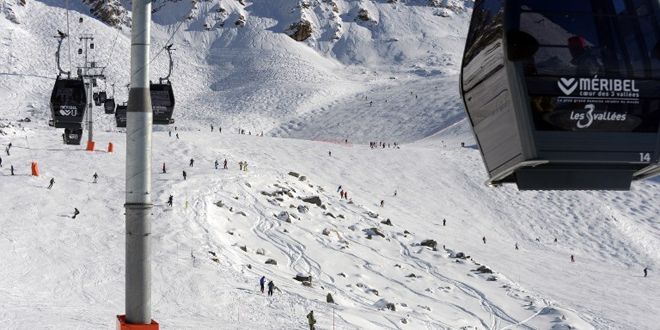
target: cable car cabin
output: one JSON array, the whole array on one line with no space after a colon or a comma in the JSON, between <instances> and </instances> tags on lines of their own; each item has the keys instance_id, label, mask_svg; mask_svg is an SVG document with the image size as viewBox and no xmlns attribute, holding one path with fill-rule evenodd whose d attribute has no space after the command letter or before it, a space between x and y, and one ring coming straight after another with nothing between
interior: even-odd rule
<instances>
[{"instance_id":1,"label":"cable car cabin","mask_svg":"<svg viewBox=\"0 0 660 330\"><path fill-rule=\"evenodd\" d=\"M646 178L660 174L660 3L656 0L508 0L476 0L464 53L461 75L461 91L467 112L489 176L488 184L515 183L522 190L628 190L632 180Z\"/></svg>"},{"instance_id":2,"label":"cable car cabin","mask_svg":"<svg viewBox=\"0 0 660 330\"><path fill-rule=\"evenodd\" d=\"M94 94L93 92L93 97L94 105L96 106L100 106L102 102L101 102L99 98L99 95L96 91Z\"/></svg>"},{"instance_id":3,"label":"cable car cabin","mask_svg":"<svg viewBox=\"0 0 660 330\"><path fill-rule=\"evenodd\" d=\"M166 125L173 124L174 120L172 117L175 104L175 100L172 86L170 81L164 82L166 83L150 84L150 90L153 114L153 125Z\"/></svg>"},{"instance_id":4,"label":"cable car cabin","mask_svg":"<svg viewBox=\"0 0 660 330\"><path fill-rule=\"evenodd\" d=\"M98 93L98 98L100 103L105 103L107 100L107 93L104 91L102 91Z\"/></svg>"},{"instance_id":5,"label":"cable car cabin","mask_svg":"<svg viewBox=\"0 0 660 330\"><path fill-rule=\"evenodd\" d=\"M81 128L86 108L86 91L82 78L69 79L57 78L56 80L51 96L50 104L52 119L50 125L59 128L72 128L76 129Z\"/></svg>"},{"instance_id":6,"label":"cable car cabin","mask_svg":"<svg viewBox=\"0 0 660 330\"><path fill-rule=\"evenodd\" d=\"M125 128L127 124L127 106L128 105L124 104L122 105L118 105L116 108L115 116L116 122L116 126L119 128Z\"/></svg>"},{"instance_id":7,"label":"cable car cabin","mask_svg":"<svg viewBox=\"0 0 660 330\"><path fill-rule=\"evenodd\" d=\"M115 102L113 98L108 98L105 100L104 107L105 114L114 114L115 112Z\"/></svg>"},{"instance_id":8,"label":"cable car cabin","mask_svg":"<svg viewBox=\"0 0 660 330\"><path fill-rule=\"evenodd\" d=\"M81 128L65 128L64 132L62 136L65 144L70 145L80 145L81 139L82 139L83 129Z\"/></svg>"}]
</instances>

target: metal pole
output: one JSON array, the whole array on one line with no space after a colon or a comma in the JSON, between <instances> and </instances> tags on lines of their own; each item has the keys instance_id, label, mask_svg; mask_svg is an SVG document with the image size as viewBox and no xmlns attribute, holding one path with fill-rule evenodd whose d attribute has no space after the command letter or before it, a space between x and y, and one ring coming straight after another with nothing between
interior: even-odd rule
<instances>
[{"instance_id":1,"label":"metal pole","mask_svg":"<svg viewBox=\"0 0 660 330\"><path fill-rule=\"evenodd\" d=\"M150 45L151 0L134 0L132 6L131 81L127 113L126 180L126 294L125 298L126 322L130 324L151 324L151 245L150 237L151 199L151 157L152 111L149 89L149 65L148 60Z\"/></svg>"},{"instance_id":2,"label":"metal pole","mask_svg":"<svg viewBox=\"0 0 660 330\"><path fill-rule=\"evenodd\" d=\"M93 78L87 78L88 82L89 89L88 87L88 101L89 101L88 105L87 114L88 140L88 144L93 141L93 119L92 115L93 107ZM85 37L85 62L83 72L83 76L87 76L89 72L88 71L88 43L89 39Z\"/></svg>"}]
</instances>

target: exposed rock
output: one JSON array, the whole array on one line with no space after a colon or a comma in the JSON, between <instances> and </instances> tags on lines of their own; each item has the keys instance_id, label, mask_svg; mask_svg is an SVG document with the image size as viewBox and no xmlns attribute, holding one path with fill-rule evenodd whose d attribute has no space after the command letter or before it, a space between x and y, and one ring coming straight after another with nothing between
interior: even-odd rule
<instances>
[{"instance_id":1,"label":"exposed rock","mask_svg":"<svg viewBox=\"0 0 660 330\"><path fill-rule=\"evenodd\" d=\"M429 239L425 239L427 240L423 240L420 244L422 246L426 246L431 248L435 251L437 248L437 243L435 240Z\"/></svg>"},{"instance_id":2,"label":"exposed rock","mask_svg":"<svg viewBox=\"0 0 660 330\"><path fill-rule=\"evenodd\" d=\"M319 196L310 196L312 197L307 197L302 199L302 201L307 203L314 204L320 207L322 204L322 202Z\"/></svg>"},{"instance_id":3,"label":"exposed rock","mask_svg":"<svg viewBox=\"0 0 660 330\"><path fill-rule=\"evenodd\" d=\"M209 254L215 257L217 256L215 252L211 251L208 251Z\"/></svg>"},{"instance_id":4,"label":"exposed rock","mask_svg":"<svg viewBox=\"0 0 660 330\"><path fill-rule=\"evenodd\" d=\"M336 218L335 217L332 213L328 212L327 212L323 214L332 218Z\"/></svg>"},{"instance_id":5,"label":"exposed rock","mask_svg":"<svg viewBox=\"0 0 660 330\"><path fill-rule=\"evenodd\" d=\"M404 230L404 234L410 235L411 234L408 230Z\"/></svg>"},{"instance_id":6,"label":"exposed rock","mask_svg":"<svg viewBox=\"0 0 660 330\"><path fill-rule=\"evenodd\" d=\"M412 278L417 278L417 276L413 273L410 274L405 277Z\"/></svg>"},{"instance_id":7,"label":"exposed rock","mask_svg":"<svg viewBox=\"0 0 660 330\"><path fill-rule=\"evenodd\" d=\"M307 177L305 176L300 176L299 179L299 181L306 181Z\"/></svg>"},{"instance_id":8,"label":"exposed rock","mask_svg":"<svg viewBox=\"0 0 660 330\"><path fill-rule=\"evenodd\" d=\"M392 226L392 223L390 219L389 218L385 220L380 222L382 224L383 224L387 225Z\"/></svg>"},{"instance_id":9,"label":"exposed rock","mask_svg":"<svg viewBox=\"0 0 660 330\"><path fill-rule=\"evenodd\" d=\"M245 246L239 246L239 248L245 252L247 252L247 247Z\"/></svg>"},{"instance_id":10,"label":"exposed rock","mask_svg":"<svg viewBox=\"0 0 660 330\"><path fill-rule=\"evenodd\" d=\"M300 175L299 173L291 171L291 172L288 173L288 175L298 178Z\"/></svg>"},{"instance_id":11,"label":"exposed rock","mask_svg":"<svg viewBox=\"0 0 660 330\"><path fill-rule=\"evenodd\" d=\"M497 277L495 276L490 276L485 280L490 281L497 281Z\"/></svg>"},{"instance_id":12,"label":"exposed rock","mask_svg":"<svg viewBox=\"0 0 660 330\"><path fill-rule=\"evenodd\" d=\"M308 281L304 281L302 282L301 282L303 286L308 287L312 287L312 283Z\"/></svg>"},{"instance_id":13,"label":"exposed rock","mask_svg":"<svg viewBox=\"0 0 660 330\"><path fill-rule=\"evenodd\" d=\"M337 275L345 278L347 277L345 273L341 272L342 273L338 273Z\"/></svg>"},{"instance_id":14,"label":"exposed rock","mask_svg":"<svg viewBox=\"0 0 660 330\"><path fill-rule=\"evenodd\" d=\"M256 250L256 254L261 255L265 255L265 250L263 248L259 248Z\"/></svg>"},{"instance_id":15,"label":"exposed rock","mask_svg":"<svg viewBox=\"0 0 660 330\"><path fill-rule=\"evenodd\" d=\"M225 205L221 200L217 202L216 201L215 205L221 208L225 206Z\"/></svg>"},{"instance_id":16,"label":"exposed rock","mask_svg":"<svg viewBox=\"0 0 660 330\"><path fill-rule=\"evenodd\" d=\"M340 214L336 217L338 218L345 219L344 215Z\"/></svg>"},{"instance_id":17,"label":"exposed rock","mask_svg":"<svg viewBox=\"0 0 660 330\"><path fill-rule=\"evenodd\" d=\"M380 310L388 309L392 311L396 311L395 305L392 303L384 299L380 299L373 305Z\"/></svg>"},{"instance_id":18,"label":"exposed rock","mask_svg":"<svg viewBox=\"0 0 660 330\"><path fill-rule=\"evenodd\" d=\"M332 293L328 293L326 297L326 301L327 303L331 303L333 304L335 303L333 298L331 294Z\"/></svg>"},{"instance_id":19,"label":"exposed rock","mask_svg":"<svg viewBox=\"0 0 660 330\"><path fill-rule=\"evenodd\" d=\"M245 217L247 217L246 213L242 211L239 211L235 212L236 214L241 215Z\"/></svg>"},{"instance_id":20,"label":"exposed rock","mask_svg":"<svg viewBox=\"0 0 660 330\"><path fill-rule=\"evenodd\" d=\"M371 211L367 211L366 213L369 217L374 218L378 218L379 216L378 214Z\"/></svg>"},{"instance_id":21,"label":"exposed rock","mask_svg":"<svg viewBox=\"0 0 660 330\"><path fill-rule=\"evenodd\" d=\"M91 14L101 21L110 26L117 27L123 24L130 26L130 17L127 10L123 6L119 0L83 0L83 3L89 5Z\"/></svg>"},{"instance_id":22,"label":"exposed rock","mask_svg":"<svg viewBox=\"0 0 660 330\"><path fill-rule=\"evenodd\" d=\"M241 27L245 26L246 22L246 21L245 17L241 14L235 23L235 24L237 27Z\"/></svg>"},{"instance_id":23,"label":"exposed rock","mask_svg":"<svg viewBox=\"0 0 660 330\"><path fill-rule=\"evenodd\" d=\"M298 281L301 282L311 282L312 280L312 276L310 275L306 276L302 274L298 273L293 279Z\"/></svg>"},{"instance_id":24,"label":"exposed rock","mask_svg":"<svg viewBox=\"0 0 660 330\"><path fill-rule=\"evenodd\" d=\"M379 229L374 227L375 228L368 228L363 230L368 237L366 238L369 238L374 235L380 236L384 238L385 236Z\"/></svg>"},{"instance_id":25,"label":"exposed rock","mask_svg":"<svg viewBox=\"0 0 660 330\"><path fill-rule=\"evenodd\" d=\"M289 213L287 211L283 211L276 215L275 216L276 218L281 221L285 221L286 222L291 223L291 221Z\"/></svg>"},{"instance_id":26,"label":"exposed rock","mask_svg":"<svg viewBox=\"0 0 660 330\"><path fill-rule=\"evenodd\" d=\"M483 274L492 274L493 272L492 270L487 267L482 265L483 266L478 267L475 271Z\"/></svg>"},{"instance_id":27,"label":"exposed rock","mask_svg":"<svg viewBox=\"0 0 660 330\"><path fill-rule=\"evenodd\" d=\"M353 231L357 230L357 226L356 225L352 225L347 228L352 231Z\"/></svg>"},{"instance_id":28,"label":"exposed rock","mask_svg":"<svg viewBox=\"0 0 660 330\"><path fill-rule=\"evenodd\" d=\"M326 228L324 228L322 232L323 235L328 236L329 236L331 232L330 229Z\"/></svg>"},{"instance_id":29,"label":"exposed rock","mask_svg":"<svg viewBox=\"0 0 660 330\"><path fill-rule=\"evenodd\" d=\"M466 255L462 252L453 252L453 250L450 254L450 258L463 259L467 259L471 257Z\"/></svg>"},{"instance_id":30,"label":"exposed rock","mask_svg":"<svg viewBox=\"0 0 660 330\"><path fill-rule=\"evenodd\" d=\"M266 260L265 263L266 264L277 265L277 263L274 259L270 259L270 258Z\"/></svg>"},{"instance_id":31,"label":"exposed rock","mask_svg":"<svg viewBox=\"0 0 660 330\"><path fill-rule=\"evenodd\" d=\"M299 205L297 208L298 212L302 214L308 213L309 209L307 206L303 205Z\"/></svg>"},{"instance_id":32,"label":"exposed rock","mask_svg":"<svg viewBox=\"0 0 660 330\"><path fill-rule=\"evenodd\" d=\"M369 21L370 19L368 10L364 8L361 8L358 12L357 19L364 21Z\"/></svg>"},{"instance_id":33,"label":"exposed rock","mask_svg":"<svg viewBox=\"0 0 660 330\"><path fill-rule=\"evenodd\" d=\"M271 197L273 196L273 193L271 193L264 191L259 192L263 195Z\"/></svg>"}]
</instances>

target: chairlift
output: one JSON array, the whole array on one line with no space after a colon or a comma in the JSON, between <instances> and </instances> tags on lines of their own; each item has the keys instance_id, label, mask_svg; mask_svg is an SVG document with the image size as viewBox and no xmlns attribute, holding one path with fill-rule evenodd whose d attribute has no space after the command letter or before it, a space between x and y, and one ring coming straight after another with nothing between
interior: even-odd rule
<instances>
[{"instance_id":1,"label":"chairlift","mask_svg":"<svg viewBox=\"0 0 660 330\"><path fill-rule=\"evenodd\" d=\"M116 127L121 128L125 128L127 124L127 104L125 103L121 105L117 105L115 113Z\"/></svg>"},{"instance_id":2,"label":"chairlift","mask_svg":"<svg viewBox=\"0 0 660 330\"><path fill-rule=\"evenodd\" d=\"M62 135L64 144L71 145L80 145L82 137L83 132L83 128L65 128L64 132Z\"/></svg>"},{"instance_id":3,"label":"chairlift","mask_svg":"<svg viewBox=\"0 0 660 330\"><path fill-rule=\"evenodd\" d=\"M99 94L98 92L94 92L93 95L93 99L95 106L100 106L102 102L100 102Z\"/></svg>"}]
</instances>

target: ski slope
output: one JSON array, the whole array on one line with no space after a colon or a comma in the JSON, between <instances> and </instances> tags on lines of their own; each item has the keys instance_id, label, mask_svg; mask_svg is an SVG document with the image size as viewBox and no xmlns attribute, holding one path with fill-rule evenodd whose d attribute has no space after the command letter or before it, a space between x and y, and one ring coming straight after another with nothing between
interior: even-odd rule
<instances>
[{"instance_id":1,"label":"ski slope","mask_svg":"<svg viewBox=\"0 0 660 330\"><path fill-rule=\"evenodd\" d=\"M447 1L459 9L446 12L415 0L397 3L335 0L340 12L335 16L328 1L304 9L295 1L214 1L197 3L159 1L154 17L152 56L174 35L176 129L159 127L154 130L153 169L153 314L164 329L306 329L306 314L313 309L320 329L655 329L660 322L657 269L660 260L659 179L634 183L630 192L517 192L514 187L486 188L482 161L466 122L457 89L457 71L470 2ZM48 97L56 74L54 59L56 29L65 30L66 12L62 1L28 1L25 7L10 6L20 25L0 17L0 145L13 144L9 157L3 153L0 171L0 248L5 266L0 269L0 318L7 329L114 329L114 316L124 312L124 190L125 134L114 127L114 118L94 109L96 153L61 144L61 130L48 127ZM114 29L89 16L85 4L70 0L72 63L76 66L76 38L85 31L97 34L97 60L107 66L108 81L115 83L118 102L126 99L129 28ZM306 42L295 42L282 31L301 17L313 21L316 31ZM281 289L269 298L259 292L258 281L263 274ZM154 80L166 74L167 58L163 53L154 60L151 75ZM369 149L369 141L399 142L402 148ZM225 27L215 25L218 5L226 9ZM372 22L354 20L359 8L368 8ZM42 176L29 177L30 162L38 161ZM298 274L313 276L310 288L292 278ZM418 244L427 238L437 241L437 251ZM228 160L229 170L214 169L214 160ZM325 209L301 199L318 195ZM338 185L347 191L352 202L339 198ZM474 272L482 264L493 270L493 275ZM244 28L232 24L241 14L247 19ZM248 161L248 172L238 170L238 161ZM114 154L103 151L110 141L116 146ZM170 193L174 196L174 207L164 205ZM650 267L650 278L642 278L642 268ZM287 173L292 171L306 177L304 181ZM99 173L99 183L91 183L94 172ZM337 304L325 303L329 292ZM55 178L54 188L46 189L50 178ZM461 251L470 259L451 257ZM82 213L71 219L75 207ZM8 175L11 164L17 175ZM339 39L332 41L339 25ZM168 173L160 173L164 162Z\"/></svg>"}]
</instances>

